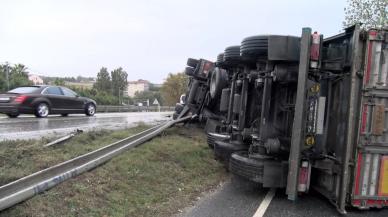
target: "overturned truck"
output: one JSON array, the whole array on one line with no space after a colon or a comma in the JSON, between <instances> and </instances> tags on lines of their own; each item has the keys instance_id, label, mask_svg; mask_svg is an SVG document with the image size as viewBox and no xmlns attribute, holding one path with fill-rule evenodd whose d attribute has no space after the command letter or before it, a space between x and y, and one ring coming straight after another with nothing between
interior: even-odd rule
<instances>
[{"instance_id":1,"label":"overturned truck","mask_svg":"<svg viewBox=\"0 0 388 217\"><path fill-rule=\"evenodd\" d=\"M191 78L184 102L178 103L174 118L182 117L189 113L196 114L199 121L206 122L206 130L209 146L213 148L215 157L224 163L227 169L232 173L271 188L285 188L289 199L294 201L300 195L314 189L329 199L341 213L346 213L345 207L351 206L363 209L374 207L380 208L388 206L388 117L386 113L388 109L388 29L363 30L356 25L333 37L325 38L309 28L304 28L301 37L276 35L260 35L248 37L242 40L241 45L227 47L223 53L219 54L215 62L202 59L188 59L186 73Z\"/></svg>"}]
</instances>

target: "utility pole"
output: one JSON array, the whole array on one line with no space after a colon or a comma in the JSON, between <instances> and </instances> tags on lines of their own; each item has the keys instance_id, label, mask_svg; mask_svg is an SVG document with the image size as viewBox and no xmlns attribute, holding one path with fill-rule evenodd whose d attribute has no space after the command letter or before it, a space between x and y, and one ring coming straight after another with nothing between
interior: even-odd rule
<instances>
[{"instance_id":1,"label":"utility pole","mask_svg":"<svg viewBox=\"0 0 388 217\"><path fill-rule=\"evenodd\" d=\"M6 75L7 85L7 90L8 92L10 88L9 81L9 66L7 62L5 66L6 70L4 71L6 71Z\"/></svg>"},{"instance_id":2,"label":"utility pole","mask_svg":"<svg viewBox=\"0 0 388 217\"><path fill-rule=\"evenodd\" d=\"M121 105L120 100L120 86L118 89L118 93L119 105Z\"/></svg>"}]
</instances>

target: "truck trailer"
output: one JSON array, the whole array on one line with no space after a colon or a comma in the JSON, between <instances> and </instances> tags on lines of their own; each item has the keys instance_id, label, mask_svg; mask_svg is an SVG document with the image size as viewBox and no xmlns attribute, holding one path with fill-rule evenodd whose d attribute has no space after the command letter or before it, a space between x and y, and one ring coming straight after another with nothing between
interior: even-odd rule
<instances>
[{"instance_id":1,"label":"truck trailer","mask_svg":"<svg viewBox=\"0 0 388 217\"><path fill-rule=\"evenodd\" d=\"M184 102L178 103L174 118L180 118L190 113L196 115L198 121L204 123L209 145L213 150L216 158L224 163L227 170L236 175L270 188L285 188L288 199L294 200L313 189L323 195L342 213L346 213L346 207L356 207L360 209L388 207L388 93L388 28L363 30L358 24L345 29L343 33L327 38L309 28L303 28L301 36L277 35L257 35L244 38L240 45L226 47L225 51L218 55L216 61L188 58L186 72L190 80Z\"/></svg>"}]
</instances>

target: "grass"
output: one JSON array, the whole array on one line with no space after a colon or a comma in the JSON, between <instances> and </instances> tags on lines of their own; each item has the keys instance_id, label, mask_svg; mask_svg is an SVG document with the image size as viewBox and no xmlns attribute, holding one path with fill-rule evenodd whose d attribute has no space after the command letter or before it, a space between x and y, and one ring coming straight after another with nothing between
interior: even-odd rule
<instances>
[{"instance_id":1,"label":"grass","mask_svg":"<svg viewBox=\"0 0 388 217\"><path fill-rule=\"evenodd\" d=\"M45 138L38 140L26 140L6 141L0 142L0 185L3 185L27 175L80 155L92 151L109 144L114 141L122 139L134 134L142 131L149 127L141 123L136 127L119 131L110 131L106 130L94 131L80 134L65 143L56 145L52 147L44 147L43 145L48 143L54 139Z\"/></svg>"},{"instance_id":2,"label":"grass","mask_svg":"<svg viewBox=\"0 0 388 217\"><path fill-rule=\"evenodd\" d=\"M170 216L191 203L200 193L208 190L219 184L226 177L223 167L213 159L212 152L207 148L205 136L201 129L181 127L170 128L162 135L148 142L137 148L120 155L101 167L70 180L52 189L29 200L0 213L0 217L7 216L103 216L107 217L122 216ZM33 150L37 141L19 141L5 149L14 150L15 156L6 154L14 162L22 161L12 167L8 165L6 174L1 167L1 181L10 180L21 174L27 174L34 169L50 165L59 160L54 158L65 155L62 159L74 154L74 147L80 147L82 152L99 147L102 143L107 144L123 137L120 136L138 132L146 127L141 126L130 130L110 132L102 131L78 136L72 140L50 151L54 156L50 157ZM30 166L25 163L24 157L37 161L40 167ZM4 144L0 143L0 156L4 154ZM14 175L13 170L9 168L15 168L18 175ZM95 144L92 149L88 143ZM41 160L36 160L42 156L46 156Z\"/></svg>"}]
</instances>

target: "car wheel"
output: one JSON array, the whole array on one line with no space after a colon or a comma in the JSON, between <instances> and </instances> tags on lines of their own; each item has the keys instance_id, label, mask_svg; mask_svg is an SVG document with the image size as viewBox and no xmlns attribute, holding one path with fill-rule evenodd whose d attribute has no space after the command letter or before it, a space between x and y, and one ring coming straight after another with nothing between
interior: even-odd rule
<instances>
[{"instance_id":1,"label":"car wheel","mask_svg":"<svg viewBox=\"0 0 388 217\"><path fill-rule=\"evenodd\" d=\"M36 106L35 111L35 116L39 118L44 118L48 116L49 112L49 106L45 103L40 103Z\"/></svg>"},{"instance_id":2,"label":"car wheel","mask_svg":"<svg viewBox=\"0 0 388 217\"><path fill-rule=\"evenodd\" d=\"M20 115L17 113L10 113L6 114L9 118L16 118Z\"/></svg>"},{"instance_id":3,"label":"car wheel","mask_svg":"<svg viewBox=\"0 0 388 217\"><path fill-rule=\"evenodd\" d=\"M96 108L94 104L90 103L88 104L87 105L85 110L85 114L88 116L93 116L95 114L96 110Z\"/></svg>"},{"instance_id":4,"label":"car wheel","mask_svg":"<svg viewBox=\"0 0 388 217\"><path fill-rule=\"evenodd\" d=\"M66 117L70 114L61 114L62 117Z\"/></svg>"}]
</instances>

